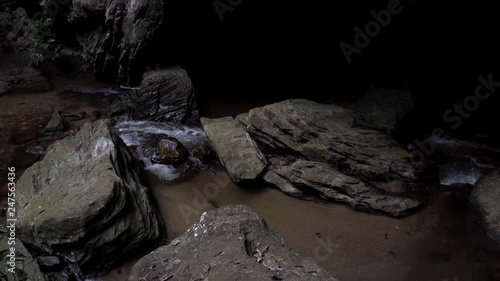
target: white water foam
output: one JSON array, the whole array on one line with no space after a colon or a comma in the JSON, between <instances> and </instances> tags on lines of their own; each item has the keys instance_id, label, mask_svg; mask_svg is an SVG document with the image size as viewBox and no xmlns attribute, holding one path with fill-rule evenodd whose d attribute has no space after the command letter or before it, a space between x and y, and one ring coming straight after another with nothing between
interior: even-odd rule
<instances>
[{"instance_id":1,"label":"white water foam","mask_svg":"<svg viewBox=\"0 0 500 281\"><path fill-rule=\"evenodd\" d=\"M154 149L152 140L159 137L173 137L178 140L191 152L206 141L207 139L202 128L174 124L149 121L126 121L116 125L115 129L127 146L137 146L143 149L138 149L138 153L145 166L145 170L152 172L161 179L167 181L171 181L177 179L189 169L188 164L177 166L157 164L152 163L150 159L141 152L148 149ZM198 162L196 159L190 158L192 163L197 164Z\"/></svg>"}]
</instances>

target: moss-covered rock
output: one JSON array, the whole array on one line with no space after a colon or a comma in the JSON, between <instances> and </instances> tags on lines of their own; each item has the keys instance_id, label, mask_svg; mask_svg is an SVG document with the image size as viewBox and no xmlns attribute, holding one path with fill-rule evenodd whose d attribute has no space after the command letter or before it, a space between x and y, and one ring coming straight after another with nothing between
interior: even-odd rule
<instances>
[{"instance_id":1,"label":"moss-covered rock","mask_svg":"<svg viewBox=\"0 0 500 281\"><path fill-rule=\"evenodd\" d=\"M479 212L483 219L488 236L500 246L500 204L499 206L500 198L500 169L496 169L480 178L472 190L470 199L471 203Z\"/></svg>"},{"instance_id":2,"label":"moss-covered rock","mask_svg":"<svg viewBox=\"0 0 500 281\"><path fill-rule=\"evenodd\" d=\"M216 119L200 118L206 134L220 159L230 176L234 182L242 182L256 179L264 170L267 165L267 161L265 157L245 130L245 128L231 117L225 117Z\"/></svg>"},{"instance_id":3,"label":"moss-covered rock","mask_svg":"<svg viewBox=\"0 0 500 281\"><path fill-rule=\"evenodd\" d=\"M269 280L320 281L336 281L328 273L313 261L304 259L292 250L278 233L270 229L262 217L251 209L245 206L226 206L203 214L198 222L193 225L182 235L167 245L159 248L142 258L134 265L129 280L166 280L173 281L196 280L205 280L218 281L235 280L256 281Z\"/></svg>"},{"instance_id":4,"label":"moss-covered rock","mask_svg":"<svg viewBox=\"0 0 500 281\"><path fill-rule=\"evenodd\" d=\"M56 142L48 148L44 158L26 170L17 183L18 228L21 240L29 246L39 249L49 255L59 255L68 262L78 265L83 273L99 272L107 269L130 252L160 237L162 225L155 207L149 190L142 184L138 165L122 141L106 121L102 120L87 124L74 136Z\"/></svg>"},{"instance_id":5,"label":"moss-covered rock","mask_svg":"<svg viewBox=\"0 0 500 281\"><path fill-rule=\"evenodd\" d=\"M243 123L253 139L271 154L291 156L330 164L342 173L367 181L378 179L392 178L410 181L421 179L432 175L429 164L425 161L411 161L409 152L402 148L393 138L382 132L361 126L356 114L350 110L331 104L321 104L306 100L288 100L249 110L249 114L242 114L236 118Z\"/></svg>"}]
</instances>

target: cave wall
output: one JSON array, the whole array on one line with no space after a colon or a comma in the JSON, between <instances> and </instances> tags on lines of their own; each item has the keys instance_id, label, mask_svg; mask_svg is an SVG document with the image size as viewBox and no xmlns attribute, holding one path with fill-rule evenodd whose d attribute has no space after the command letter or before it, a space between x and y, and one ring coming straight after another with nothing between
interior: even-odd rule
<instances>
[{"instance_id":1,"label":"cave wall","mask_svg":"<svg viewBox=\"0 0 500 281\"><path fill-rule=\"evenodd\" d=\"M201 111L206 100L216 97L237 102L253 101L257 99L273 101L298 97L321 101L343 97L360 96L368 87L405 88L410 87L414 95L416 109L407 121L408 133L430 130L436 126L450 127L456 123L443 121L443 113L475 93L479 75L500 81L498 31L499 21L492 3L470 3L419 1L346 1L335 3L292 1L198 0L156 0L140 1L144 10L122 11L134 1L116 0L42 0L42 7L52 1L67 1L56 15L58 36L68 44L83 49L97 78L103 80L117 80L124 84L134 85L139 83L142 72L160 67L179 65L187 69L194 82ZM466 118L458 130L468 134L492 133L491 124L498 124L498 95L493 94L486 100L481 102L478 109ZM344 43L356 47L355 27L365 30L366 25L376 21L374 13L384 18L384 12L392 9L391 19L384 22L367 44L351 55L349 64L340 46ZM155 24L143 27L140 42L127 30L143 17L149 17ZM31 14L37 10L30 6ZM123 23L129 20L128 27Z\"/></svg>"}]
</instances>

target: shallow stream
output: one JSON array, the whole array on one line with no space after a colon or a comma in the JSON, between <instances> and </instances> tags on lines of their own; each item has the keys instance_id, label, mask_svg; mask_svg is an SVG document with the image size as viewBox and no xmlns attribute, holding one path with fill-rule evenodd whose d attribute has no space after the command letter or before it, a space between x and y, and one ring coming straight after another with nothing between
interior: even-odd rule
<instances>
[{"instance_id":1,"label":"shallow stream","mask_svg":"<svg viewBox=\"0 0 500 281\"><path fill-rule=\"evenodd\" d=\"M342 281L370 280L375 281L489 281L496 272L500 276L500 252L485 234L476 215L469 207L466 193L438 192L432 195L432 204L419 212L408 217L400 219L357 212L344 205L319 201L306 201L293 198L264 183L248 187L238 186L231 182L227 174L218 162L203 163L191 158L189 169L153 164L145 161L148 182L153 192L165 224L167 240L171 240L180 235L206 211L226 205L243 204L253 208L263 215L270 227L279 232L293 249L303 256L314 260ZM88 117L78 121L79 125L97 118L96 111L107 104L106 100L59 94L62 90L75 89L102 88L107 86L82 79L59 81L57 89L43 93L13 93L0 97L0 104L3 108L0 125L2 170L6 167L38 153L54 140L36 140L27 144L17 145L10 144L10 131L19 127L40 128L46 123L55 107L76 107L87 112ZM201 128L184 127L150 122L123 122L115 126L126 144L133 146L143 146L152 135L170 135L181 141L190 151L206 139ZM461 168L443 167L441 184L472 183L478 178L473 167ZM125 280L133 262L139 257L130 256L130 262L96 280ZM235 107L244 111L257 105L240 105L228 108L227 114L234 115ZM224 115L224 107L215 105L209 112L217 112L218 117ZM480 161L473 157L474 149L468 155L478 163L487 163L487 158ZM460 154L462 149L447 145L450 150ZM22 155L14 153L16 149L24 151Z\"/></svg>"}]
</instances>

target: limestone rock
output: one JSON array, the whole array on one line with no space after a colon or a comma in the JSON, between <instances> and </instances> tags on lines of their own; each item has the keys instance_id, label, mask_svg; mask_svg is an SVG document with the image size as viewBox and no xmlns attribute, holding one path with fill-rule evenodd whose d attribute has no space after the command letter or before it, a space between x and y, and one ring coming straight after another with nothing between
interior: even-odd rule
<instances>
[{"instance_id":1,"label":"limestone rock","mask_svg":"<svg viewBox=\"0 0 500 281\"><path fill-rule=\"evenodd\" d=\"M332 201L345 203L358 210L388 214L392 216L398 217L406 215L423 205L423 202L417 199L409 198L388 194L375 187L370 186L357 179L341 173L332 168L331 166L325 163L303 160L298 160L291 164L283 166L275 167L267 173L275 174L279 177L280 181L269 181L269 177L266 173L264 179L278 186L281 190L297 197L296 188L301 192L307 191L317 193L323 198Z\"/></svg>"},{"instance_id":2,"label":"limestone rock","mask_svg":"<svg viewBox=\"0 0 500 281\"><path fill-rule=\"evenodd\" d=\"M122 141L106 121L102 120L85 124L76 135L56 142L48 148L44 158L27 169L17 182L18 236L24 243L51 256L56 255L78 267L83 274L104 271L129 253L159 239L163 227L148 188L142 184L139 166Z\"/></svg>"},{"instance_id":3,"label":"limestone rock","mask_svg":"<svg viewBox=\"0 0 500 281\"><path fill-rule=\"evenodd\" d=\"M500 170L496 169L481 177L472 190L470 197L471 205L476 208L483 219L488 236L500 246L500 205L498 204L500 201Z\"/></svg>"},{"instance_id":4,"label":"limestone rock","mask_svg":"<svg viewBox=\"0 0 500 281\"><path fill-rule=\"evenodd\" d=\"M336 280L314 262L303 258L289 248L283 238L277 233L270 229L262 217L250 208L241 205L237 206L228 206L203 214L198 222L193 225L183 234L168 245L159 248L142 258L134 265L129 280L166 280L173 281L196 280L211 280L215 281L232 280L258 281L267 280L311 280L332 281Z\"/></svg>"},{"instance_id":5,"label":"limestone rock","mask_svg":"<svg viewBox=\"0 0 500 281\"><path fill-rule=\"evenodd\" d=\"M225 117L216 119L201 118L202 125L209 140L227 171L234 182L241 182L255 179L263 172L267 165L267 160L255 143L250 137L243 126L237 122L231 117Z\"/></svg>"}]
</instances>

